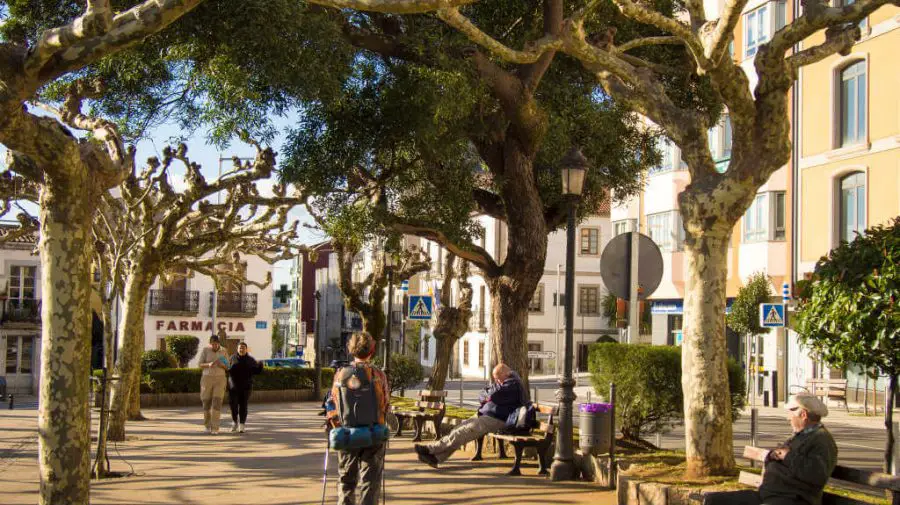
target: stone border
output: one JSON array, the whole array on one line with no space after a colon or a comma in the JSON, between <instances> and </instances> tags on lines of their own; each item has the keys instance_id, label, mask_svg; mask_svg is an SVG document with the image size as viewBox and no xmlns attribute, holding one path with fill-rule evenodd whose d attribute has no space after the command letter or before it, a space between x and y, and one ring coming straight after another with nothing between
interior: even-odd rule
<instances>
[{"instance_id":1,"label":"stone border","mask_svg":"<svg viewBox=\"0 0 900 505\"><path fill-rule=\"evenodd\" d=\"M201 404L200 393L176 393L140 394L141 408L147 408L197 406ZM294 389L290 390L255 390L251 392L250 403L289 402L295 402L315 400L312 389ZM228 405L228 395L227 390L223 404Z\"/></svg>"}]
</instances>

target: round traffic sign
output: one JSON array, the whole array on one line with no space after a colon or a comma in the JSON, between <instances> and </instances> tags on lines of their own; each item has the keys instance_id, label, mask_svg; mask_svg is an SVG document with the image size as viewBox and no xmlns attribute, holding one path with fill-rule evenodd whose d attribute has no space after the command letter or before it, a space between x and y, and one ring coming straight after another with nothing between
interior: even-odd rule
<instances>
[{"instance_id":1,"label":"round traffic sign","mask_svg":"<svg viewBox=\"0 0 900 505\"><path fill-rule=\"evenodd\" d=\"M601 256L601 276L608 290L617 297L627 300L630 298L630 277L632 232L628 232L615 236L605 247ZM638 297L642 300L651 295L658 287L661 281L663 270L663 262L661 253L658 246L650 237L639 233L638 244Z\"/></svg>"}]
</instances>

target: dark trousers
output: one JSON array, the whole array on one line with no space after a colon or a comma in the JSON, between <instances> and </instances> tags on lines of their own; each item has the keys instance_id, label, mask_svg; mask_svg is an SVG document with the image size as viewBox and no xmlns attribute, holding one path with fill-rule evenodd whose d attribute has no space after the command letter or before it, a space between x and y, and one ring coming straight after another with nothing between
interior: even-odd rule
<instances>
[{"instance_id":1,"label":"dark trousers","mask_svg":"<svg viewBox=\"0 0 900 505\"><path fill-rule=\"evenodd\" d=\"M338 456L339 475L338 488L338 505L377 505L379 498L378 494L381 488L381 481L384 468L385 444L372 447L347 451L339 451Z\"/></svg>"},{"instance_id":2,"label":"dark trousers","mask_svg":"<svg viewBox=\"0 0 900 505\"><path fill-rule=\"evenodd\" d=\"M245 424L248 412L248 403L251 392L251 388L246 388L240 389L237 388L229 390L229 395L231 412L231 416L234 423L238 423L238 419L240 419L240 424Z\"/></svg>"}]
</instances>

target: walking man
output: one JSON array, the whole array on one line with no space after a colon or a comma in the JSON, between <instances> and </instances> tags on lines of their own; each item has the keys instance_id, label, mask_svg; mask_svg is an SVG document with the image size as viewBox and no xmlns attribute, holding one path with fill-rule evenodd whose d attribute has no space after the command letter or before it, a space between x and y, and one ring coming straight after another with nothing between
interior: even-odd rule
<instances>
[{"instance_id":1,"label":"walking man","mask_svg":"<svg viewBox=\"0 0 900 505\"><path fill-rule=\"evenodd\" d=\"M199 357L199 365L202 370L201 385L201 398L204 415L204 425L207 432L214 435L219 433L219 424L223 400L227 382L228 359L226 351L221 347L219 335L212 335L209 340L209 346L202 350Z\"/></svg>"},{"instance_id":2,"label":"walking man","mask_svg":"<svg viewBox=\"0 0 900 505\"><path fill-rule=\"evenodd\" d=\"M375 341L367 332L354 333L348 344L348 350L355 359L350 365L339 370L335 374L332 391L326 409L329 423L332 429L341 428L349 445L356 447L357 435L367 435L371 443L359 448L343 449L338 446L338 505L377 505L384 465L387 431L385 417L389 407L390 396L385 374L369 362L375 354ZM384 435L384 439L372 435L376 432Z\"/></svg>"},{"instance_id":3,"label":"walking man","mask_svg":"<svg viewBox=\"0 0 900 505\"><path fill-rule=\"evenodd\" d=\"M497 432L506 427L511 415L527 402L527 395L519 376L506 365L501 363L496 366L492 372L493 384L481 392L480 399L482 404L477 414L456 427L447 435L432 444L416 444L415 449L419 456L419 460L435 468L462 446L487 434Z\"/></svg>"}]
</instances>

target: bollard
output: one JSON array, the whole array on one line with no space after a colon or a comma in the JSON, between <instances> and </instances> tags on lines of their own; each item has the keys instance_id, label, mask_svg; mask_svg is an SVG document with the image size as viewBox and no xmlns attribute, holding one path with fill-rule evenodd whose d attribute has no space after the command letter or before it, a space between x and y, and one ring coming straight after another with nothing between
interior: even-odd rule
<instances>
[{"instance_id":1,"label":"bollard","mask_svg":"<svg viewBox=\"0 0 900 505\"><path fill-rule=\"evenodd\" d=\"M769 407L769 399L770 397L768 389L763 392L763 399L764 397L763 403L765 407Z\"/></svg>"},{"instance_id":2,"label":"bollard","mask_svg":"<svg viewBox=\"0 0 900 505\"><path fill-rule=\"evenodd\" d=\"M757 433L758 411L755 407L751 409L750 430L750 445L757 448ZM751 467L755 467L755 462L751 460Z\"/></svg>"},{"instance_id":3,"label":"bollard","mask_svg":"<svg viewBox=\"0 0 900 505\"><path fill-rule=\"evenodd\" d=\"M658 449L661 448L661 434L662 433L658 432L656 434L656 439L655 444Z\"/></svg>"},{"instance_id":4,"label":"bollard","mask_svg":"<svg viewBox=\"0 0 900 505\"><path fill-rule=\"evenodd\" d=\"M771 375L772 383L771 381L772 401L772 406L776 408L778 407L778 397L779 399L778 390L778 371L772 371Z\"/></svg>"},{"instance_id":5,"label":"bollard","mask_svg":"<svg viewBox=\"0 0 900 505\"><path fill-rule=\"evenodd\" d=\"M463 394L464 396L463 389L464 391L463 382L463 377L461 373L460 372L459 382L460 380L459 395L459 407L463 407L464 405L463 400Z\"/></svg>"},{"instance_id":6,"label":"bollard","mask_svg":"<svg viewBox=\"0 0 900 505\"><path fill-rule=\"evenodd\" d=\"M900 441L900 422L893 422L893 430L895 442L893 448L893 452L891 474L895 476L900 476L900 443L897 442Z\"/></svg>"},{"instance_id":7,"label":"bollard","mask_svg":"<svg viewBox=\"0 0 900 505\"><path fill-rule=\"evenodd\" d=\"M9 394L9 400L8 409L10 410L14 410L14 396L13 394Z\"/></svg>"},{"instance_id":8,"label":"bollard","mask_svg":"<svg viewBox=\"0 0 900 505\"><path fill-rule=\"evenodd\" d=\"M587 403L591 403L591 392L589 389L587 392Z\"/></svg>"},{"instance_id":9,"label":"bollard","mask_svg":"<svg viewBox=\"0 0 900 505\"><path fill-rule=\"evenodd\" d=\"M533 396L532 400L534 404L539 404L538 399L538 388L535 386L533 389Z\"/></svg>"}]
</instances>

